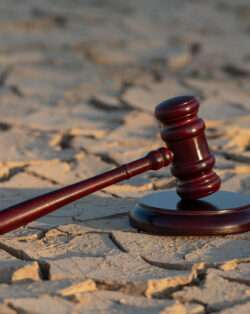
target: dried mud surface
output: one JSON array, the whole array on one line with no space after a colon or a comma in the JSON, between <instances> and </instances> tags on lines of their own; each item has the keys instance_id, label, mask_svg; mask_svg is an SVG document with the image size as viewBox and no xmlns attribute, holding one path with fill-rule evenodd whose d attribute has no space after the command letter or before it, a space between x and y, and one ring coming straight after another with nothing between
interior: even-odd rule
<instances>
[{"instance_id":1,"label":"dried mud surface","mask_svg":"<svg viewBox=\"0 0 250 314\"><path fill-rule=\"evenodd\" d=\"M224 190L250 194L250 5L248 0L177 1L149 0L107 0L83 1L77 0L35 1L1 0L0 5L0 198L1 208L116 167L162 145L157 124L153 117L154 106L160 101L169 97L187 93L197 96L201 102L200 114L206 121L209 144L217 159L216 170L222 178ZM220 237L163 237L139 233L128 224L128 211L135 205L137 198L153 190L173 188L176 182L167 169L150 172L110 187L63 208L24 227L0 237L0 314L98 313L225 314L250 313L250 233Z\"/></svg>"}]
</instances>

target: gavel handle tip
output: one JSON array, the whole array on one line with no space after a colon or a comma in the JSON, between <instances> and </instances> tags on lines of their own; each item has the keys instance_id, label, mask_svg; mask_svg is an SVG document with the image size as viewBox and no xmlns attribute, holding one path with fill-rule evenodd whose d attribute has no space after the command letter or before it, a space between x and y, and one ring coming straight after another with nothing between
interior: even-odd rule
<instances>
[{"instance_id":1,"label":"gavel handle tip","mask_svg":"<svg viewBox=\"0 0 250 314\"><path fill-rule=\"evenodd\" d=\"M158 149L150 152L148 153L147 157L150 161L152 166L152 170L157 170L161 168L169 165L172 161L174 156L172 151L165 147L162 147Z\"/></svg>"}]
</instances>

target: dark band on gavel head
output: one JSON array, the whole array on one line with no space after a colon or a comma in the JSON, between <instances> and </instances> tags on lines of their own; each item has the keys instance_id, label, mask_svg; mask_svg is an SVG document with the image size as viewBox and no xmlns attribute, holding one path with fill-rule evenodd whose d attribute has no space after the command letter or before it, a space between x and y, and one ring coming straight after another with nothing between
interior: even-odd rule
<instances>
[{"instance_id":1,"label":"dark band on gavel head","mask_svg":"<svg viewBox=\"0 0 250 314\"><path fill-rule=\"evenodd\" d=\"M156 118L160 121L162 125L161 136L163 140L174 155L171 170L172 174L177 178L177 193L184 199L196 199L207 196L217 191L220 187L221 181L217 174L212 171L215 161L214 156L210 153L205 134L205 126L204 121L197 116L199 105L198 101L192 96L180 96L163 101L156 107L155 114Z\"/></svg>"}]
</instances>

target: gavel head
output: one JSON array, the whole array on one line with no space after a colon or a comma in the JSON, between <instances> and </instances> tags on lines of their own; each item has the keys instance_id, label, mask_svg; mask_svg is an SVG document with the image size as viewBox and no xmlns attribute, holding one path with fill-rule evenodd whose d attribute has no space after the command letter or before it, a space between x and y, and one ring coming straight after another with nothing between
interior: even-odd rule
<instances>
[{"instance_id":1,"label":"gavel head","mask_svg":"<svg viewBox=\"0 0 250 314\"><path fill-rule=\"evenodd\" d=\"M161 136L166 145L174 154L171 170L172 174L177 178L177 192L182 199L198 199L209 195L217 191L220 187L221 181L218 176L212 169L215 163L215 159L210 152L205 135L205 125L202 119L197 116L199 105L198 101L192 96L180 96L163 101L156 107L155 114L156 118L161 122L162 126Z\"/></svg>"}]
</instances>

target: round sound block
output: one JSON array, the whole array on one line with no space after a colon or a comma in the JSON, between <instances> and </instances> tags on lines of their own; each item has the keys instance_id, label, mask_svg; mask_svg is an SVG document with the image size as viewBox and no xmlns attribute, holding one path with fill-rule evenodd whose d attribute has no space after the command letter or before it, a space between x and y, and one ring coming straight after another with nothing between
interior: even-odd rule
<instances>
[{"instance_id":1,"label":"round sound block","mask_svg":"<svg viewBox=\"0 0 250 314\"><path fill-rule=\"evenodd\" d=\"M250 197L242 195L238 193L222 191L217 192L207 197L193 201L183 200L173 191L161 191L148 195L141 199L137 205L129 214L131 225L138 229L149 233L171 235L221 235L245 232L250 230Z\"/></svg>"}]
</instances>

